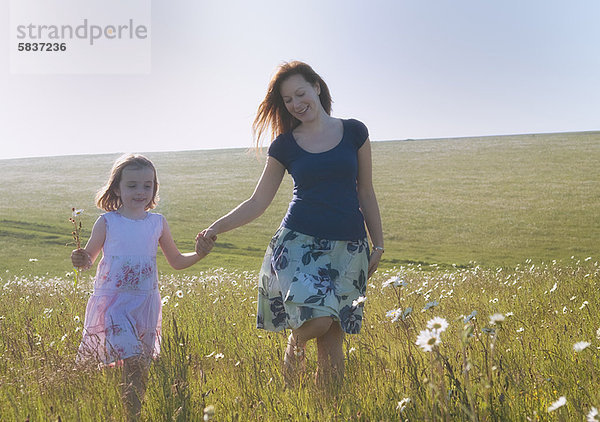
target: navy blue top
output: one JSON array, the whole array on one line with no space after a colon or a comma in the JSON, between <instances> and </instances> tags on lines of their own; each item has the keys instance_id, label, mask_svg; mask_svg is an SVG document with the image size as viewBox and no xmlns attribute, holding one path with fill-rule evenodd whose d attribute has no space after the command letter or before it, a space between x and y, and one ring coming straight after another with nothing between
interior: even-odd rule
<instances>
[{"instance_id":1,"label":"navy blue top","mask_svg":"<svg viewBox=\"0 0 600 422\"><path fill-rule=\"evenodd\" d=\"M357 152L367 139L368 131L364 124L355 119L343 120L343 135L341 141L330 150L319 153L309 153L298 145L291 132L280 135L270 145L268 155L281 163L292 176L294 183L293 197L283 221L282 226L301 233L330 240L359 240L366 237L364 218L360 210L357 192L358 162Z\"/></svg>"}]
</instances>

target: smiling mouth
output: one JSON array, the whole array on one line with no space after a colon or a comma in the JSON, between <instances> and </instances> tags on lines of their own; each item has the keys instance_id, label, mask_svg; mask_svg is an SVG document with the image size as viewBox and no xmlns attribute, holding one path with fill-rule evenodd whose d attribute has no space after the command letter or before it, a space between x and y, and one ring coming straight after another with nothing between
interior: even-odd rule
<instances>
[{"instance_id":1,"label":"smiling mouth","mask_svg":"<svg viewBox=\"0 0 600 422\"><path fill-rule=\"evenodd\" d=\"M306 106L303 110L299 111L296 111L296 113L301 115L305 113L309 108L309 106Z\"/></svg>"}]
</instances>

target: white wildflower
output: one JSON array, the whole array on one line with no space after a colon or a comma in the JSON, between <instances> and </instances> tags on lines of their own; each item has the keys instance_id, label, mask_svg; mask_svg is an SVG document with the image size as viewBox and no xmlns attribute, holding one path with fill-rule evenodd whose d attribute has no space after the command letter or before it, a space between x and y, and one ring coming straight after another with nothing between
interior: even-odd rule
<instances>
[{"instance_id":1,"label":"white wildflower","mask_svg":"<svg viewBox=\"0 0 600 422\"><path fill-rule=\"evenodd\" d=\"M588 301L587 300L583 302L579 309L581 310L585 308L588 304Z\"/></svg>"},{"instance_id":2,"label":"white wildflower","mask_svg":"<svg viewBox=\"0 0 600 422\"><path fill-rule=\"evenodd\" d=\"M80 317L76 315L73 319L74 319L74 322L79 323L80 321Z\"/></svg>"},{"instance_id":3,"label":"white wildflower","mask_svg":"<svg viewBox=\"0 0 600 422\"><path fill-rule=\"evenodd\" d=\"M404 280L397 276L394 276L389 279L383 282L382 284L382 288L389 287L389 286L398 287L402 287L407 285L407 284Z\"/></svg>"},{"instance_id":4,"label":"white wildflower","mask_svg":"<svg viewBox=\"0 0 600 422\"><path fill-rule=\"evenodd\" d=\"M213 420L215 413L215 407L212 405L210 405L206 407L205 406L204 411L203 420L206 422Z\"/></svg>"},{"instance_id":5,"label":"white wildflower","mask_svg":"<svg viewBox=\"0 0 600 422\"><path fill-rule=\"evenodd\" d=\"M434 346L441 344L441 340L438 332L427 329L428 330L422 330L417 338L416 343L417 345L427 352L431 352Z\"/></svg>"},{"instance_id":6,"label":"white wildflower","mask_svg":"<svg viewBox=\"0 0 600 422\"><path fill-rule=\"evenodd\" d=\"M449 324L445 318L437 317L435 317L428 321L427 326L428 329L434 330L440 333L446 330Z\"/></svg>"},{"instance_id":7,"label":"white wildflower","mask_svg":"<svg viewBox=\"0 0 600 422\"><path fill-rule=\"evenodd\" d=\"M34 258L30 258L29 261L30 262L38 262L38 259Z\"/></svg>"},{"instance_id":8,"label":"white wildflower","mask_svg":"<svg viewBox=\"0 0 600 422\"><path fill-rule=\"evenodd\" d=\"M218 353L214 355L215 360L216 360L224 358L224 354L222 353Z\"/></svg>"},{"instance_id":9,"label":"white wildflower","mask_svg":"<svg viewBox=\"0 0 600 422\"><path fill-rule=\"evenodd\" d=\"M567 401L565 397L566 396L560 396L558 400L552 403L548 408L548 412L552 412L565 405Z\"/></svg>"},{"instance_id":10,"label":"white wildflower","mask_svg":"<svg viewBox=\"0 0 600 422\"><path fill-rule=\"evenodd\" d=\"M573 346L573 350L576 352L580 352L584 350L591 345L591 343L586 341L582 341L575 343Z\"/></svg>"},{"instance_id":11,"label":"white wildflower","mask_svg":"<svg viewBox=\"0 0 600 422\"><path fill-rule=\"evenodd\" d=\"M396 308L398 309L391 310L386 313L386 317L391 318L392 323L393 322L396 322L402 315L402 309L400 308Z\"/></svg>"},{"instance_id":12,"label":"white wildflower","mask_svg":"<svg viewBox=\"0 0 600 422\"><path fill-rule=\"evenodd\" d=\"M403 412L408 404L411 402L411 399L407 397L406 397L399 401L397 406L396 409L397 410L401 412Z\"/></svg>"},{"instance_id":13,"label":"white wildflower","mask_svg":"<svg viewBox=\"0 0 600 422\"><path fill-rule=\"evenodd\" d=\"M162 304L163 306L167 304L170 298L170 296L168 295L162 298Z\"/></svg>"},{"instance_id":14,"label":"white wildflower","mask_svg":"<svg viewBox=\"0 0 600 422\"><path fill-rule=\"evenodd\" d=\"M506 317L502 314L500 313L496 313L490 316L490 325L495 325L504 322L505 318Z\"/></svg>"},{"instance_id":15,"label":"white wildflower","mask_svg":"<svg viewBox=\"0 0 600 422\"><path fill-rule=\"evenodd\" d=\"M557 288L557 282L555 282L553 286L550 290L549 292L554 292Z\"/></svg>"},{"instance_id":16,"label":"white wildflower","mask_svg":"<svg viewBox=\"0 0 600 422\"><path fill-rule=\"evenodd\" d=\"M586 418L587 422L600 422L600 419L597 418L599 414L598 410L596 407L592 407L588 413L587 412Z\"/></svg>"},{"instance_id":17,"label":"white wildflower","mask_svg":"<svg viewBox=\"0 0 600 422\"><path fill-rule=\"evenodd\" d=\"M176 295L178 298L182 298L184 295L182 290L178 290L176 293Z\"/></svg>"},{"instance_id":18,"label":"white wildflower","mask_svg":"<svg viewBox=\"0 0 600 422\"><path fill-rule=\"evenodd\" d=\"M80 216L84 211L84 209L76 209L74 210L73 211L72 216L75 217Z\"/></svg>"}]
</instances>

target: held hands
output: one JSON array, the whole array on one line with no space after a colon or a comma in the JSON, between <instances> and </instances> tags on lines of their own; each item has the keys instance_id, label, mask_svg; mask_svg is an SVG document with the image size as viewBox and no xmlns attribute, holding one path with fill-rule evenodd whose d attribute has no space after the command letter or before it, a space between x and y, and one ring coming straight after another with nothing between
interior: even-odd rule
<instances>
[{"instance_id":1,"label":"held hands","mask_svg":"<svg viewBox=\"0 0 600 422\"><path fill-rule=\"evenodd\" d=\"M75 268L79 268L83 270L90 268L92 264L91 257L85 249L79 248L81 249L76 249L72 251L71 257L72 263Z\"/></svg>"},{"instance_id":2,"label":"held hands","mask_svg":"<svg viewBox=\"0 0 600 422\"><path fill-rule=\"evenodd\" d=\"M206 229L199 233L196 237L196 243L195 250L198 255L202 258L209 254L214 246L214 242L218 239L213 230L208 236L207 233L210 229Z\"/></svg>"}]
</instances>

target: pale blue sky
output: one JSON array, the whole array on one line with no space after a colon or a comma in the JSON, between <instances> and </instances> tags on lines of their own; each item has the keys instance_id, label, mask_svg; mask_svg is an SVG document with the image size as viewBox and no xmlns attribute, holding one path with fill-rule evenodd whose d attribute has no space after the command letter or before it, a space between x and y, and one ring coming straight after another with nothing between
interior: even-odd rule
<instances>
[{"instance_id":1,"label":"pale blue sky","mask_svg":"<svg viewBox=\"0 0 600 422\"><path fill-rule=\"evenodd\" d=\"M174 0L152 2L152 72L148 75L13 75L9 73L8 2L0 4L1 51L0 60L0 158L108 152L180 150L251 146L250 125L273 71L281 61L297 59L309 62L328 84L334 100L333 116L354 117L368 124L372 140L412 139L528 133L600 130L600 1L522 0L424 0L402 1L308 0L301 2L275 0L225 1Z\"/></svg>"}]
</instances>

